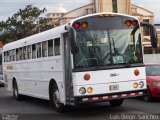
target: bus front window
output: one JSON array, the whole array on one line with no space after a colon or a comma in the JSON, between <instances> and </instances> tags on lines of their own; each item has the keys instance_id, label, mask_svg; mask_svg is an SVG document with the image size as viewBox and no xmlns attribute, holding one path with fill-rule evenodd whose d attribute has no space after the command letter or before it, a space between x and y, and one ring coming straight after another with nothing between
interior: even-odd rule
<instances>
[{"instance_id":1,"label":"bus front window","mask_svg":"<svg viewBox=\"0 0 160 120\"><path fill-rule=\"evenodd\" d=\"M140 34L139 29L132 36L131 34L134 28L126 29L127 28L119 29L121 28L117 29L98 30L94 30L77 31L77 44L79 48L79 52L78 53L73 55L74 63L74 68L82 68L99 67L106 66L121 65L132 64L141 63L143 62L141 46Z\"/></svg>"}]
</instances>

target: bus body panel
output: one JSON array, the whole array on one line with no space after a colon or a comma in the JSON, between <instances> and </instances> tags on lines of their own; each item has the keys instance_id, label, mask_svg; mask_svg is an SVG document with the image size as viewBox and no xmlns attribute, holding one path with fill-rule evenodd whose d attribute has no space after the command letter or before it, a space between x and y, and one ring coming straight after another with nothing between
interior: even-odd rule
<instances>
[{"instance_id":1,"label":"bus body panel","mask_svg":"<svg viewBox=\"0 0 160 120\"><path fill-rule=\"evenodd\" d=\"M134 68L113 69L109 70L93 71L81 72L73 73L74 94L76 96L81 96L80 92L79 94L79 89L82 87L88 88L91 87L93 88L93 93L89 93L83 94L83 96L85 95L102 94L108 93L123 92L128 91L141 90L146 89L146 84L145 67L136 67ZM134 83L140 83L138 82L143 81L144 84L142 88L141 89L139 85L138 89L133 87ZM90 75L90 79L88 80L84 80L84 76L85 74L89 74ZM114 85L116 86L117 84L118 88L117 90L110 90L110 86L114 86ZM138 76L137 77L134 73L134 70L139 70L140 72Z\"/></svg>"},{"instance_id":2,"label":"bus body panel","mask_svg":"<svg viewBox=\"0 0 160 120\"><path fill-rule=\"evenodd\" d=\"M10 90L11 91L13 87L12 85L13 81L13 78L15 78L17 82L20 95L21 94L27 95L31 96L45 99L49 99L49 83L51 79L54 79L57 83L59 89L61 93L61 101L63 102L65 101L64 82L64 78L63 63L62 56L57 56L55 57L43 58L28 60L27 62L25 61L26 60L13 63L5 63L4 66L4 72L6 76L7 74L7 79L6 83L9 91Z\"/></svg>"},{"instance_id":3,"label":"bus body panel","mask_svg":"<svg viewBox=\"0 0 160 120\"><path fill-rule=\"evenodd\" d=\"M133 67L135 68L130 67L128 68L117 69L101 70L93 71L77 72L73 73L73 82L75 86L82 85L91 84L95 84L112 83L123 82L137 80L141 80L146 79L145 67ZM89 74L90 76L90 80L84 80L84 76L85 74ZM135 70L139 70L139 74L137 77L134 73Z\"/></svg>"}]
</instances>

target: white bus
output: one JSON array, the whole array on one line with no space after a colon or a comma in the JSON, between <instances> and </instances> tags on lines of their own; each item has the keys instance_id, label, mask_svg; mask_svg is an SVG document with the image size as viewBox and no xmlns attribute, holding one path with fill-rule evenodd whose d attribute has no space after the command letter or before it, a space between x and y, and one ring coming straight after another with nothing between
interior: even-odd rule
<instances>
[{"instance_id":1,"label":"white bus","mask_svg":"<svg viewBox=\"0 0 160 120\"><path fill-rule=\"evenodd\" d=\"M69 23L69 24L51 29L46 31L11 43L5 45L3 49L3 58L4 56L3 65L4 78L7 89L13 91L14 97L18 100L24 95L50 100L57 110L61 112L65 110L66 105L77 105L81 103L104 102L109 101L112 106L119 106L123 103L123 99L132 97L141 96L143 95L146 89L146 80L145 67L143 61L142 44L141 37L140 24L137 18L131 16L115 13L97 13L77 18ZM150 30L152 46L156 49L156 35L154 27L146 23L141 23L142 26L148 26Z\"/></svg>"},{"instance_id":2,"label":"white bus","mask_svg":"<svg viewBox=\"0 0 160 120\"><path fill-rule=\"evenodd\" d=\"M0 87L3 87L4 85L3 77L3 73L2 70L3 72L2 67L2 48L0 48Z\"/></svg>"}]
</instances>

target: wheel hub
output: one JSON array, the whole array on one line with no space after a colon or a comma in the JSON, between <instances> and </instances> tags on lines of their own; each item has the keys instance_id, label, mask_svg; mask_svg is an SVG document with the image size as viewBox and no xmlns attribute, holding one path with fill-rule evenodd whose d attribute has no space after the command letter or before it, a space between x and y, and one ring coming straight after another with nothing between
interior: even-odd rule
<instances>
[{"instance_id":1,"label":"wheel hub","mask_svg":"<svg viewBox=\"0 0 160 120\"><path fill-rule=\"evenodd\" d=\"M58 90L56 90L53 95L53 100L57 108L59 106L60 100L60 95Z\"/></svg>"}]
</instances>

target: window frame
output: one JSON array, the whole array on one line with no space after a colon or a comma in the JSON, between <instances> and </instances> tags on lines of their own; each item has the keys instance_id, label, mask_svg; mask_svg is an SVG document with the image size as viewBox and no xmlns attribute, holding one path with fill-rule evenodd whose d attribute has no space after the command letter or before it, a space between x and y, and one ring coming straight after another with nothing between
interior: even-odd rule
<instances>
[{"instance_id":1,"label":"window frame","mask_svg":"<svg viewBox=\"0 0 160 120\"><path fill-rule=\"evenodd\" d=\"M54 50L53 52L54 49L54 42L53 41L55 40L51 39L49 41L48 39L47 49L48 47L48 57L50 57L54 56ZM49 42L52 41L52 45L51 43L52 46L51 51L49 47ZM52 52L51 55L49 52Z\"/></svg>"},{"instance_id":2,"label":"window frame","mask_svg":"<svg viewBox=\"0 0 160 120\"><path fill-rule=\"evenodd\" d=\"M32 53L32 59L36 59L37 58L37 50L36 50L36 44L32 44L31 46L32 46L31 49L32 49L32 52L31 52ZM35 47L33 52L33 45ZM36 55L34 56L34 54ZM35 53L34 52L35 52Z\"/></svg>"},{"instance_id":3,"label":"window frame","mask_svg":"<svg viewBox=\"0 0 160 120\"><path fill-rule=\"evenodd\" d=\"M57 56L61 55L61 41L60 37L56 37L58 38L54 38L54 55ZM55 43L57 39L58 40L59 40L58 44L59 42L59 49L57 50L59 50L58 54L56 53L57 51Z\"/></svg>"},{"instance_id":4,"label":"window frame","mask_svg":"<svg viewBox=\"0 0 160 120\"><path fill-rule=\"evenodd\" d=\"M42 44L42 59L44 57L48 57L48 41L43 41ZM45 42L45 46L44 48L44 44ZM45 56L45 52L46 50L46 54Z\"/></svg>"}]
</instances>

